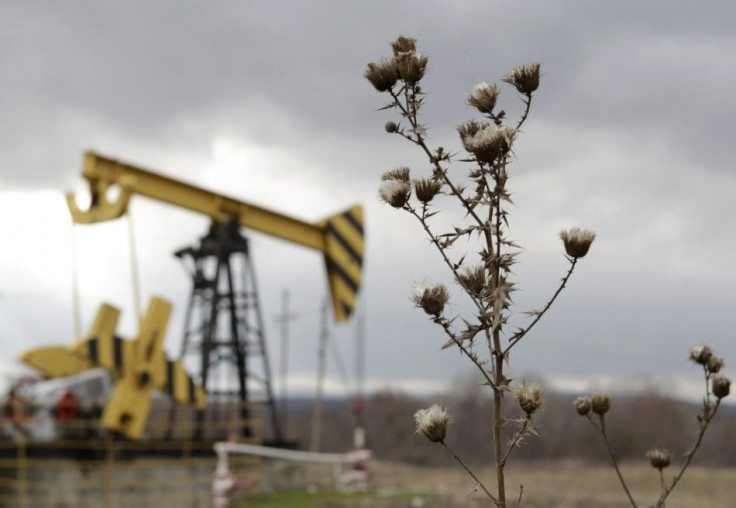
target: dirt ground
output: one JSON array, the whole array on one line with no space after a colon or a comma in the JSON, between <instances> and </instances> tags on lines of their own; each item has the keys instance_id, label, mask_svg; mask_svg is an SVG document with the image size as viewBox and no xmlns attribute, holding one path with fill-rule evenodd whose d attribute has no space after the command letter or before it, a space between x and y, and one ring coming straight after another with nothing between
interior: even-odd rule
<instances>
[{"instance_id":1,"label":"dirt ground","mask_svg":"<svg viewBox=\"0 0 736 508\"><path fill-rule=\"evenodd\" d=\"M522 508L623 508L631 506L620 486L614 470L606 465L591 465L573 462L516 464L507 470L507 498L514 507L523 484ZM404 464L377 462L373 464L373 485L376 499L354 506L368 506L384 508L440 508L489 506L487 499L474 489L474 481L460 468L426 468ZM710 469L691 467L667 502L667 508L733 508L736 491L736 469ZM622 464L622 472L639 507L646 507L657 498L659 491L659 477L657 471L643 463ZM490 469L473 471L493 492L494 474ZM391 499L381 500L381 496L389 496L400 492L410 492L414 494L403 500ZM671 478L675 471L664 477Z\"/></svg>"}]
</instances>

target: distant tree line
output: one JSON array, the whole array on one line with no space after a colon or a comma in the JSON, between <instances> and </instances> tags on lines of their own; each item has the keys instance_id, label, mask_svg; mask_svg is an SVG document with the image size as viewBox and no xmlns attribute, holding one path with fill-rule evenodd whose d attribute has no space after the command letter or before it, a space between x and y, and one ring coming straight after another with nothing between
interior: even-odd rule
<instances>
[{"instance_id":1,"label":"distant tree line","mask_svg":"<svg viewBox=\"0 0 736 508\"><path fill-rule=\"evenodd\" d=\"M379 459L437 466L451 464L452 458L437 453L431 443L416 434L412 416L430 401L453 407L453 419L447 439L455 451L470 463L481 464L487 460L492 449L490 441L476 439L487 430L491 408L479 389L466 382L449 393L428 399L393 391L375 393L367 399L362 417L367 435L367 445ZM610 414L611 441L621 460L647 460L645 455L654 443L667 448L676 455L682 455L697 430L695 419L697 404L674 400L655 393L613 397L614 410ZM554 460L567 459L602 462L608 459L602 452L600 438L592 427L575 413L572 403L575 396L546 391L544 409L539 413L537 431L541 438L529 437L517 451L518 460ZM704 465L736 466L736 406L723 406L721 415L713 423L695 463ZM322 445L324 451L345 451L352 447L356 418L350 401L343 399L331 399L324 405ZM289 433L304 449L309 446L312 404L308 399L293 401L290 409Z\"/></svg>"}]
</instances>

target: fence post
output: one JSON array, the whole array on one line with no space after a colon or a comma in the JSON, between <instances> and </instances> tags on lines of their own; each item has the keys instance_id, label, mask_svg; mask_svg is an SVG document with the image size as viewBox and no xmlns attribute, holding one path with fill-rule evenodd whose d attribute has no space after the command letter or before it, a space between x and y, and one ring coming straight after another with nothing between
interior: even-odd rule
<instances>
[{"instance_id":1,"label":"fence post","mask_svg":"<svg viewBox=\"0 0 736 508\"><path fill-rule=\"evenodd\" d=\"M23 508L28 508L28 462L26 445L26 441L24 436L21 435L16 437L16 448L18 483L18 488L19 506Z\"/></svg>"},{"instance_id":2,"label":"fence post","mask_svg":"<svg viewBox=\"0 0 736 508\"><path fill-rule=\"evenodd\" d=\"M111 438L109 436L105 438L105 463L104 470L103 493L103 498L104 508L111 508L112 488L112 484L114 472L114 460L112 442Z\"/></svg>"},{"instance_id":3,"label":"fence post","mask_svg":"<svg viewBox=\"0 0 736 508\"><path fill-rule=\"evenodd\" d=\"M216 443L215 448L217 456L217 464L212 486L213 494L213 508L227 508L229 505L229 494L235 484L234 478L229 470L228 457L227 450L223 447L218 447Z\"/></svg>"}]
</instances>

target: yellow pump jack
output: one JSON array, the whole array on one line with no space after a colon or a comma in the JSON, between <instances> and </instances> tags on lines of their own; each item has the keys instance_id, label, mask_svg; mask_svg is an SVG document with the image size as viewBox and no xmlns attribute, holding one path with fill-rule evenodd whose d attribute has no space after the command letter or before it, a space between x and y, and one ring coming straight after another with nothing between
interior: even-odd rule
<instances>
[{"instance_id":1,"label":"yellow pump jack","mask_svg":"<svg viewBox=\"0 0 736 508\"><path fill-rule=\"evenodd\" d=\"M157 389L169 394L176 402L193 405L199 409L205 409L206 397L203 389L186 371L181 363L167 358L163 350L163 342L172 307L170 303L158 297L153 297L141 322L138 336L127 340L114 335L120 313L118 309L107 304L101 305L87 337L80 338L68 346L51 346L32 349L21 354L21 360L39 370L48 377L60 377L73 375L92 368L101 367L108 369L117 379L113 391L106 404L102 416L102 426L109 430L119 432L129 438L138 439L142 434L151 408L151 390Z\"/></svg>"},{"instance_id":2,"label":"yellow pump jack","mask_svg":"<svg viewBox=\"0 0 736 508\"><path fill-rule=\"evenodd\" d=\"M67 194L67 202L73 221L78 224L89 224L116 219L126 213L131 197L139 195L208 216L216 225L232 221L240 227L250 229L321 252L324 257L335 322L347 322L355 307L362 277L364 242L363 211L359 204L313 224L240 200L191 185L125 162L87 151L84 158L83 177L88 181L91 198L89 209L81 211L72 194ZM90 368L105 367L117 376L117 382L103 412L102 425L136 440L141 435L151 406L151 389L159 389L169 393L175 401L191 404L202 410L206 405L205 392L184 369L180 362L168 360L163 353L162 343L172 305L159 298L153 297L136 339L124 340L114 334L120 311L106 304L101 307L88 336L77 340L68 347L42 347L22 353L21 360L35 367L49 377L61 377L76 374ZM112 200L107 191L116 186L121 192ZM245 394L241 387L241 399L246 400Z\"/></svg>"}]
</instances>

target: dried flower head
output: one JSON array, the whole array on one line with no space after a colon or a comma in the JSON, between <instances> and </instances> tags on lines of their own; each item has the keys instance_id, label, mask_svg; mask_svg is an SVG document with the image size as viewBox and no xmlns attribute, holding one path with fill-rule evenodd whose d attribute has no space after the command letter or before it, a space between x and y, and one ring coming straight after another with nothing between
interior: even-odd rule
<instances>
[{"instance_id":1,"label":"dried flower head","mask_svg":"<svg viewBox=\"0 0 736 508\"><path fill-rule=\"evenodd\" d=\"M441 283L433 283L422 282L415 285L414 290L413 300L416 305L424 310L428 315L439 316L442 312L444 307L449 300L449 293L446 287Z\"/></svg>"},{"instance_id":2,"label":"dried flower head","mask_svg":"<svg viewBox=\"0 0 736 508\"><path fill-rule=\"evenodd\" d=\"M598 393L591 396L591 408L593 412L601 416L608 412L611 406L611 398L609 394L602 393Z\"/></svg>"},{"instance_id":3,"label":"dried flower head","mask_svg":"<svg viewBox=\"0 0 736 508\"><path fill-rule=\"evenodd\" d=\"M383 58L376 63L369 63L364 73L364 77L370 81L377 91L382 92L390 90L397 81L399 77L396 62L394 59L387 59Z\"/></svg>"},{"instance_id":4,"label":"dried flower head","mask_svg":"<svg viewBox=\"0 0 736 508\"><path fill-rule=\"evenodd\" d=\"M458 128L465 149L473 154L480 162L492 163L496 161L499 157L504 156L510 151L517 132L513 127L506 126L502 127L496 127L489 124L477 124L470 121Z\"/></svg>"},{"instance_id":5,"label":"dried flower head","mask_svg":"<svg viewBox=\"0 0 736 508\"><path fill-rule=\"evenodd\" d=\"M442 182L438 180L428 179L417 179L414 183L415 194L418 200L424 203L428 203L442 190Z\"/></svg>"},{"instance_id":6,"label":"dried flower head","mask_svg":"<svg viewBox=\"0 0 736 508\"><path fill-rule=\"evenodd\" d=\"M713 355L708 361L706 367L709 373L713 374L717 373L724 367L725 363L724 359Z\"/></svg>"},{"instance_id":7,"label":"dried flower head","mask_svg":"<svg viewBox=\"0 0 736 508\"><path fill-rule=\"evenodd\" d=\"M476 108L479 112L491 115L495 107L500 91L496 84L489 84L485 82L481 82L475 86L472 92L468 95L467 100L468 104Z\"/></svg>"},{"instance_id":8,"label":"dried flower head","mask_svg":"<svg viewBox=\"0 0 736 508\"><path fill-rule=\"evenodd\" d=\"M451 419L447 409L436 404L426 409L421 409L416 412L414 416L418 433L421 432L432 442L443 442L446 436L447 429Z\"/></svg>"},{"instance_id":9,"label":"dried flower head","mask_svg":"<svg viewBox=\"0 0 736 508\"><path fill-rule=\"evenodd\" d=\"M560 238L562 239L567 255L573 258L582 258L587 254L592 243L595 239L596 235L593 231L576 227L566 230L560 231Z\"/></svg>"},{"instance_id":10,"label":"dried flower head","mask_svg":"<svg viewBox=\"0 0 736 508\"><path fill-rule=\"evenodd\" d=\"M379 196L381 199L395 208L401 208L408 202L411 189L410 183L406 181L393 179L383 180L379 187Z\"/></svg>"},{"instance_id":11,"label":"dried flower head","mask_svg":"<svg viewBox=\"0 0 736 508\"><path fill-rule=\"evenodd\" d=\"M518 402L522 410L529 416L533 415L542 405L542 392L540 386L535 383L527 384L525 381L515 393Z\"/></svg>"},{"instance_id":12,"label":"dried flower head","mask_svg":"<svg viewBox=\"0 0 736 508\"><path fill-rule=\"evenodd\" d=\"M573 405L577 413L581 416L585 416L589 414L591 410L592 406L592 402L590 397L578 397L573 401Z\"/></svg>"},{"instance_id":13,"label":"dried flower head","mask_svg":"<svg viewBox=\"0 0 736 508\"><path fill-rule=\"evenodd\" d=\"M410 168L405 166L401 166L388 171L383 174L381 178L382 181L392 180L396 180L408 183L410 182Z\"/></svg>"},{"instance_id":14,"label":"dried flower head","mask_svg":"<svg viewBox=\"0 0 736 508\"><path fill-rule=\"evenodd\" d=\"M389 121L387 122L386 122L384 127L387 133L395 133L398 129L398 125L395 123L397 122Z\"/></svg>"},{"instance_id":15,"label":"dried flower head","mask_svg":"<svg viewBox=\"0 0 736 508\"><path fill-rule=\"evenodd\" d=\"M462 124L457 127L457 131L467 151L471 151L465 145L465 139L471 139L477 132L490 124L486 122L480 122L471 119Z\"/></svg>"},{"instance_id":16,"label":"dried flower head","mask_svg":"<svg viewBox=\"0 0 736 508\"><path fill-rule=\"evenodd\" d=\"M690 350L690 360L696 363L703 365L707 365L713 354L712 350L710 346L706 344L702 344L694 347Z\"/></svg>"},{"instance_id":17,"label":"dried flower head","mask_svg":"<svg viewBox=\"0 0 736 508\"><path fill-rule=\"evenodd\" d=\"M646 455L649 460L651 465L655 468L661 470L669 466L673 455L671 451L658 447L648 451Z\"/></svg>"},{"instance_id":18,"label":"dried flower head","mask_svg":"<svg viewBox=\"0 0 736 508\"><path fill-rule=\"evenodd\" d=\"M408 52L398 54L395 58L396 66L399 77L409 85L416 85L424 76L429 58L426 54L422 53Z\"/></svg>"},{"instance_id":19,"label":"dried flower head","mask_svg":"<svg viewBox=\"0 0 736 508\"><path fill-rule=\"evenodd\" d=\"M458 277L461 284L466 290L470 294L474 296L480 296L486 287L487 279L485 269L483 265L479 265L472 267L465 267Z\"/></svg>"},{"instance_id":20,"label":"dried flower head","mask_svg":"<svg viewBox=\"0 0 736 508\"><path fill-rule=\"evenodd\" d=\"M713 395L720 399L728 396L730 392L730 388L731 380L723 376L717 375L712 378L712 388L711 388Z\"/></svg>"},{"instance_id":21,"label":"dried flower head","mask_svg":"<svg viewBox=\"0 0 736 508\"><path fill-rule=\"evenodd\" d=\"M513 68L503 79L503 81L514 86L521 94L530 95L538 88L540 79L540 73L541 63L533 63Z\"/></svg>"},{"instance_id":22,"label":"dried flower head","mask_svg":"<svg viewBox=\"0 0 736 508\"><path fill-rule=\"evenodd\" d=\"M416 39L403 36L399 36L396 40L390 43L395 57L402 53L412 52L416 52Z\"/></svg>"}]
</instances>

